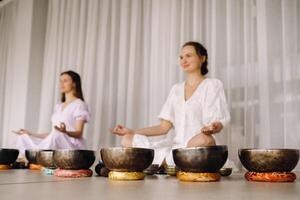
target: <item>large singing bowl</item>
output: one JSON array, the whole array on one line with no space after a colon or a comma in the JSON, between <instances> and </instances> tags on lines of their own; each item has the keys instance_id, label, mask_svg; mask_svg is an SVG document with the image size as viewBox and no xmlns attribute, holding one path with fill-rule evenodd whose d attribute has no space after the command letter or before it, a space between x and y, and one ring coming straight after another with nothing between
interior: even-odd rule
<instances>
[{"instance_id":1,"label":"large singing bowl","mask_svg":"<svg viewBox=\"0 0 300 200\"><path fill-rule=\"evenodd\" d=\"M216 146L198 147L173 149L173 158L176 165L180 170L187 172L208 172L213 173L218 172L225 163L228 157L228 151L227 146L219 145Z\"/></svg>"},{"instance_id":2,"label":"large singing bowl","mask_svg":"<svg viewBox=\"0 0 300 200\"><path fill-rule=\"evenodd\" d=\"M19 150L15 149L0 148L0 164L3 165L9 165L15 162L19 154Z\"/></svg>"},{"instance_id":3,"label":"large singing bowl","mask_svg":"<svg viewBox=\"0 0 300 200\"><path fill-rule=\"evenodd\" d=\"M52 169L56 168L56 167L53 160L53 150L40 150L37 154L37 163L41 165L46 168L50 168Z\"/></svg>"},{"instance_id":4,"label":"large singing bowl","mask_svg":"<svg viewBox=\"0 0 300 200\"><path fill-rule=\"evenodd\" d=\"M289 172L293 170L296 166L298 162L299 158L299 150L295 149L239 149L239 158L242 164L248 171L255 172Z\"/></svg>"},{"instance_id":5,"label":"large singing bowl","mask_svg":"<svg viewBox=\"0 0 300 200\"><path fill-rule=\"evenodd\" d=\"M65 149L67 150L56 150L55 149L53 159L54 157L54 162L57 167L61 169L75 170L82 169L89 169L93 164L95 160L95 152L91 150L69 150Z\"/></svg>"},{"instance_id":6,"label":"large singing bowl","mask_svg":"<svg viewBox=\"0 0 300 200\"><path fill-rule=\"evenodd\" d=\"M100 150L102 160L105 166L109 169L113 171L126 172L141 172L143 171L151 165L154 158L154 150L152 149L140 148L125 148L118 147L114 148L104 148Z\"/></svg>"},{"instance_id":7,"label":"large singing bowl","mask_svg":"<svg viewBox=\"0 0 300 200\"><path fill-rule=\"evenodd\" d=\"M41 149L29 149L25 150L25 156L29 163L36 164L38 164L37 159L37 155L40 150Z\"/></svg>"}]
</instances>

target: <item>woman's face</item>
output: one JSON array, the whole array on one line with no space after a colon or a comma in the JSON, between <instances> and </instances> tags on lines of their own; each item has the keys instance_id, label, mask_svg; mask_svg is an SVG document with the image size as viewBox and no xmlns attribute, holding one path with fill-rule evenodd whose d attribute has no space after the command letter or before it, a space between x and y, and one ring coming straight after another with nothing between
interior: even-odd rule
<instances>
[{"instance_id":1,"label":"woman's face","mask_svg":"<svg viewBox=\"0 0 300 200\"><path fill-rule=\"evenodd\" d=\"M66 74L64 74L60 76L60 87L61 93L68 93L73 91L75 87L75 84L70 76Z\"/></svg>"},{"instance_id":2,"label":"woman's face","mask_svg":"<svg viewBox=\"0 0 300 200\"><path fill-rule=\"evenodd\" d=\"M204 56L199 57L196 52L195 48L192 46L186 46L181 49L180 60L180 65L185 72L189 73L197 71L201 72L200 71L200 67L204 61Z\"/></svg>"}]
</instances>

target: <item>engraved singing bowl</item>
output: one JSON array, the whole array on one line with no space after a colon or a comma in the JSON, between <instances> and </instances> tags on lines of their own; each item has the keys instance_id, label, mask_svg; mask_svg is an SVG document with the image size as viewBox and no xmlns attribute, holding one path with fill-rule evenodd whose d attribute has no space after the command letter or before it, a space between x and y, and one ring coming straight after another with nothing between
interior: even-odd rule
<instances>
[{"instance_id":1,"label":"engraved singing bowl","mask_svg":"<svg viewBox=\"0 0 300 200\"><path fill-rule=\"evenodd\" d=\"M66 150L56 150L55 149L53 158L56 166L61 169L73 170L84 169L89 169L93 164L95 160L95 152L91 150L70 150L64 149Z\"/></svg>"},{"instance_id":2,"label":"engraved singing bowl","mask_svg":"<svg viewBox=\"0 0 300 200\"><path fill-rule=\"evenodd\" d=\"M28 162L34 164L38 164L37 159L37 155L40 150L41 149L26 149L25 152L25 156Z\"/></svg>"},{"instance_id":3,"label":"engraved singing bowl","mask_svg":"<svg viewBox=\"0 0 300 200\"><path fill-rule=\"evenodd\" d=\"M0 165L9 165L15 162L19 154L19 150L15 149L1 148L0 149Z\"/></svg>"},{"instance_id":4,"label":"engraved singing bowl","mask_svg":"<svg viewBox=\"0 0 300 200\"><path fill-rule=\"evenodd\" d=\"M172 153L173 153L173 158L176 165L178 169L182 171L189 172L201 172L216 173L222 168L226 161L228 157L228 151L227 146L223 145L218 145L216 146L198 147L184 148L174 149Z\"/></svg>"},{"instance_id":5,"label":"engraved singing bowl","mask_svg":"<svg viewBox=\"0 0 300 200\"><path fill-rule=\"evenodd\" d=\"M125 148L118 147L114 148L104 148L100 150L102 160L105 166L109 169L113 171L126 172L142 172L146 169L152 164L154 157L154 150L152 149L140 148Z\"/></svg>"},{"instance_id":6,"label":"engraved singing bowl","mask_svg":"<svg viewBox=\"0 0 300 200\"><path fill-rule=\"evenodd\" d=\"M37 163L43 166L43 167L52 169L56 168L56 167L53 160L53 151L55 150L40 150L37 154Z\"/></svg>"},{"instance_id":7,"label":"engraved singing bowl","mask_svg":"<svg viewBox=\"0 0 300 200\"><path fill-rule=\"evenodd\" d=\"M298 162L299 158L299 150L297 149L239 149L238 153L239 157L240 160L242 164L248 171L255 172L289 172L293 170L296 166Z\"/></svg>"}]
</instances>

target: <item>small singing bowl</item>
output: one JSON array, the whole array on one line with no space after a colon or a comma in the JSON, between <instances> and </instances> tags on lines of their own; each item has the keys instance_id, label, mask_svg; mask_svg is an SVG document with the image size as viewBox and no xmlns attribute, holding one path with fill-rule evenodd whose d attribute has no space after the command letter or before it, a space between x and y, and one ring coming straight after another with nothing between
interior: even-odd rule
<instances>
[{"instance_id":1,"label":"small singing bowl","mask_svg":"<svg viewBox=\"0 0 300 200\"><path fill-rule=\"evenodd\" d=\"M296 166L299 160L299 150L297 149L239 149L238 154L239 154L239 158L242 164L248 171L255 172L289 172L293 170Z\"/></svg>"},{"instance_id":2,"label":"small singing bowl","mask_svg":"<svg viewBox=\"0 0 300 200\"><path fill-rule=\"evenodd\" d=\"M153 164L151 165L147 168L144 170L144 173L148 175L153 175L159 171L160 167L158 164Z\"/></svg>"},{"instance_id":3,"label":"small singing bowl","mask_svg":"<svg viewBox=\"0 0 300 200\"><path fill-rule=\"evenodd\" d=\"M184 148L174 149L173 152L173 158L176 165L179 170L187 172L196 172L215 173L219 171L225 163L228 157L228 151L227 146L223 145L218 145L216 146L198 147Z\"/></svg>"},{"instance_id":4,"label":"small singing bowl","mask_svg":"<svg viewBox=\"0 0 300 200\"><path fill-rule=\"evenodd\" d=\"M95 160L95 152L91 150L69 150L66 149L62 150L55 150L54 153L53 159L56 166L61 169L74 170L85 169L89 169L93 164Z\"/></svg>"},{"instance_id":5,"label":"small singing bowl","mask_svg":"<svg viewBox=\"0 0 300 200\"><path fill-rule=\"evenodd\" d=\"M57 168L56 167L53 160L53 151L55 150L40 150L37 154L37 163L41 165L46 168L53 169Z\"/></svg>"},{"instance_id":6,"label":"small singing bowl","mask_svg":"<svg viewBox=\"0 0 300 200\"><path fill-rule=\"evenodd\" d=\"M223 176L230 176L232 172L232 168L221 168L219 171L220 175Z\"/></svg>"},{"instance_id":7,"label":"small singing bowl","mask_svg":"<svg viewBox=\"0 0 300 200\"><path fill-rule=\"evenodd\" d=\"M30 164L38 164L37 159L37 155L40 150L41 149L29 149L25 150L25 156L27 160Z\"/></svg>"},{"instance_id":8,"label":"small singing bowl","mask_svg":"<svg viewBox=\"0 0 300 200\"><path fill-rule=\"evenodd\" d=\"M15 162L19 154L19 150L15 149L1 148L0 149L0 165L9 165Z\"/></svg>"},{"instance_id":9,"label":"small singing bowl","mask_svg":"<svg viewBox=\"0 0 300 200\"><path fill-rule=\"evenodd\" d=\"M125 148L117 147L115 148L104 148L100 150L102 160L107 168L112 171L123 172L142 172L146 169L152 164L154 157L154 150L152 149L140 148Z\"/></svg>"}]
</instances>

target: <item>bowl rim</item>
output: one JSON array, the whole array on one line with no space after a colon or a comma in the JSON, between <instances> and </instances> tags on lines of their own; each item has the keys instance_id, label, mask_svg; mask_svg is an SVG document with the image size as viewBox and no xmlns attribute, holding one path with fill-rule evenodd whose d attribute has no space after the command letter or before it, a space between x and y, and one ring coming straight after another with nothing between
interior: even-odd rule
<instances>
[{"instance_id":1,"label":"bowl rim","mask_svg":"<svg viewBox=\"0 0 300 200\"><path fill-rule=\"evenodd\" d=\"M44 149L25 149L25 152L32 151L42 151Z\"/></svg>"},{"instance_id":2,"label":"bowl rim","mask_svg":"<svg viewBox=\"0 0 300 200\"><path fill-rule=\"evenodd\" d=\"M47 152L54 152L54 150L48 149L42 149L38 151L38 153Z\"/></svg>"},{"instance_id":3,"label":"bowl rim","mask_svg":"<svg viewBox=\"0 0 300 200\"><path fill-rule=\"evenodd\" d=\"M101 148L100 151L105 150L130 150L134 149L139 150L147 150L154 151L154 149L148 148L134 147L110 147L106 148Z\"/></svg>"},{"instance_id":4,"label":"bowl rim","mask_svg":"<svg viewBox=\"0 0 300 200\"><path fill-rule=\"evenodd\" d=\"M283 148L240 148L239 147L238 152L245 151L261 152L281 151L291 151L291 152L293 151L298 152L300 151L299 149Z\"/></svg>"},{"instance_id":5,"label":"bowl rim","mask_svg":"<svg viewBox=\"0 0 300 200\"><path fill-rule=\"evenodd\" d=\"M0 148L0 152L1 150L10 151L19 151L19 149L9 148Z\"/></svg>"},{"instance_id":6,"label":"bowl rim","mask_svg":"<svg viewBox=\"0 0 300 200\"><path fill-rule=\"evenodd\" d=\"M172 149L172 151L178 151L191 150L206 149L214 149L218 148L228 150L228 146L226 145L216 145L212 146L208 146L194 147L184 147Z\"/></svg>"},{"instance_id":7,"label":"bowl rim","mask_svg":"<svg viewBox=\"0 0 300 200\"><path fill-rule=\"evenodd\" d=\"M61 153L66 152L91 152L95 153L95 151L94 150L80 149L57 149L52 151L55 153L56 152L63 152Z\"/></svg>"}]
</instances>

